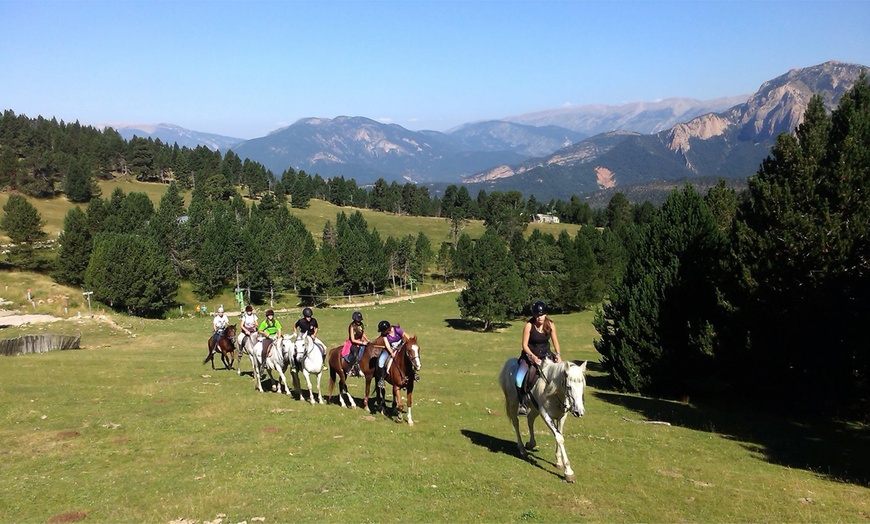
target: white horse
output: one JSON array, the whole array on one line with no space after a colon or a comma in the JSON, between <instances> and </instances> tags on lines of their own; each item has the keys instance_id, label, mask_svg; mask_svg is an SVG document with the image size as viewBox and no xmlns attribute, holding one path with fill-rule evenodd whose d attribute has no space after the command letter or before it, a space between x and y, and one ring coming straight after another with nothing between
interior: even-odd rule
<instances>
[{"instance_id":1,"label":"white horse","mask_svg":"<svg viewBox=\"0 0 870 524\"><path fill-rule=\"evenodd\" d=\"M518 359L512 358L506 362L500 375L499 381L505 396L506 411L516 433L519 452L524 459L528 457L528 451L536 448L534 423L539 414L555 437L556 443L555 461L558 468L564 470L565 480L572 483L576 480L568 459L564 444L563 429L565 420L569 412L576 417L585 415L584 397L586 361L579 365L565 361L557 364L545 358L540 373L529 395L529 411L527 417L530 439L524 446L520 432L517 412L519 404L518 394L515 379L518 366Z\"/></svg>"},{"instance_id":2,"label":"white horse","mask_svg":"<svg viewBox=\"0 0 870 524\"><path fill-rule=\"evenodd\" d=\"M305 377L309 393L309 400L312 405L316 403L315 398L312 392L312 386L310 378L310 374L316 374L317 396L321 405L325 403L322 395L320 386L322 373L323 357L320 349L312 337L306 335L296 338L292 345L292 351L290 369L293 381L294 391L298 392L301 400L301 383L298 375L300 371Z\"/></svg>"},{"instance_id":3,"label":"white horse","mask_svg":"<svg viewBox=\"0 0 870 524\"><path fill-rule=\"evenodd\" d=\"M261 377L265 371L269 374L270 378L274 381L272 374L273 369L279 373L280 383L287 395L292 395L286 380L285 372L290 362L286 347L291 346L294 339L294 335L284 335L272 341L271 349L263 367L262 355L264 338L261 338L254 346L252 352L252 359L254 366L254 378L258 391L263 392Z\"/></svg>"},{"instance_id":4,"label":"white horse","mask_svg":"<svg viewBox=\"0 0 870 524\"><path fill-rule=\"evenodd\" d=\"M242 373L241 368L242 355L247 354L251 361L252 372L256 368L253 353L253 349L257 341L257 335L255 334L249 336L244 334L244 332L240 332L237 336L237 345L239 349L239 357L238 374L240 377Z\"/></svg>"}]
</instances>

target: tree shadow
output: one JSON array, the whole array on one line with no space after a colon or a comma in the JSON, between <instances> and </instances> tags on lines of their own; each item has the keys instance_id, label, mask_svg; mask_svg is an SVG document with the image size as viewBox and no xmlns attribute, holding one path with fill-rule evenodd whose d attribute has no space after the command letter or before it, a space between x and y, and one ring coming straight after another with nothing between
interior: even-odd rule
<instances>
[{"instance_id":1,"label":"tree shadow","mask_svg":"<svg viewBox=\"0 0 870 524\"><path fill-rule=\"evenodd\" d=\"M457 319L453 318L451 319L445 319L445 322L449 328L462 331L471 331L483 333L485 332L485 322L468 319ZM489 332L508 327L511 324L504 322L492 322L492 328Z\"/></svg>"},{"instance_id":2,"label":"tree shadow","mask_svg":"<svg viewBox=\"0 0 870 524\"><path fill-rule=\"evenodd\" d=\"M866 451L870 446L870 426L824 419L820 417L807 416L797 420L761 407L721 402L704 402L692 405L679 402L599 391L593 394L605 402L624 407L639 414L647 421L659 421L686 428L715 434L739 442L743 448L769 463L796 469L803 469L835 481L870 487L870 455Z\"/></svg>"}]
</instances>

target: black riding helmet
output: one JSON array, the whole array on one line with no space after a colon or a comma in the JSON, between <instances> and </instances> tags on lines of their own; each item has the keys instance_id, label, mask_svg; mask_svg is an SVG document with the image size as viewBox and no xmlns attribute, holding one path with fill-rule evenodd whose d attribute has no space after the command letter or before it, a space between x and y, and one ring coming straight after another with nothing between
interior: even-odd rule
<instances>
[{"instance_id":1,"label":"black riding helmet","mask_svg":"<svg viewBox=\"0 0 870 524\"><path fill-rule=\"evenodd\" d=\"M362 323L363 319L363 317L362 313L358 311L354 311L352 315L352 319L353 321L358 323Z\"/></svg>"},{"instance_id":2,"label":"black riding helmet","mask_svg":"<svg viewBox=\"0 0 870 524\"><path fill-rule=\"evenodd\" d=\"M378 331L382 333L390 329L391 328L391 324L387 321L383 320L379 322L378 327Z\"/></svg>"},{"instance_id":3,"label":"black riding helmet","mask_svg":"<svg viewBox=\"0 0 870 524\"><path fill-rule=\"evenodd\" d=\"M305 317L312 317L313 315L313 313L311 309L306 307L306 308L303 309L302 314Z\"/></svg>"},{"instance_id":4,"label":"black riding helmet","mask_svg":"<svg viewBox=\"0 0 870 524\"><path fill-rule=\"evenodd\" d=\"M251 313L253 310L252 306L250 304L245 307L245 312L247 313Z\"/></svg>"},{"instance_id":5,"label":"black riding helmet","mask_svg":"<svg viewBox=\"0 0 870 524\"><path fill-rule=\"evenodd\" d=\"M542 301L537 301L531 306L531 311L534 316L539 316L547 313L547 308L546 304Z\"/></svg>"},{"instance_id":6,"label":"black riding helmet","mask_svg":"<svg viewBox=\"0 0 870 524\"><path fill-rule=\"evenodd\" d=\"M274 316L274 311L271 309L267 309L265 313L266 316Z\"/></svg>"}]
</instances>

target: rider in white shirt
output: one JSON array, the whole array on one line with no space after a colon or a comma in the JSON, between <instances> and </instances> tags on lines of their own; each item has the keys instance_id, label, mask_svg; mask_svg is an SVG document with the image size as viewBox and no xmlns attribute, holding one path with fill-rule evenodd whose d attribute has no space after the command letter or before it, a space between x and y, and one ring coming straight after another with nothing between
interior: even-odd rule
<instances>
[{"instance_id":1,"label":"rider in white shirt","mask_svg":"<svg viewBox=\"0 0 870 524\"><path fill-rule=\"evenodd\" d=\"M224 331L229 324L229 319L224 313L223 306L220 306L217 311L217 315L213 319L213 347L217 347L220 340L223 336Z\"/></svg>"},{"instance_id":2,"label":"rider in white shirt","mask_svg":"<svg viewBox=\"0 0 870 524\"><path fill-rule=\"evenodd\" d=\"M243 336L252 337L258 332L259 321L257 315L253 311L252 305L248 304L241 318L241 329ZM244 346L244 338L240 346Z\"/></svg>"}]
</instances>

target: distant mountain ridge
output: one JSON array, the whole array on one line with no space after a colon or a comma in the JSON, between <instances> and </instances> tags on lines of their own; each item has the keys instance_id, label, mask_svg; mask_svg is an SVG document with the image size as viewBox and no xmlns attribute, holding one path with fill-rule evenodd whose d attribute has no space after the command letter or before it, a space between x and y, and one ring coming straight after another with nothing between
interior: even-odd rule
<instances>
[{"instance_id":1,"label":"distant mountain ridge","mask_svg":"<svg viewBox=\"0 0 870 524\"><path fill-rule=\"evenodd\" d=\"M205 146L212 150L225 152L243 142L245 139L224 136L215 134L189 130L173 124L160 123L155 125L141 124L132 124L113 128L126 140L130 140L134 137L160 139L163 143L170 144L176 143L181 147L185 146L194 149L199 146Z\"/></svg>"},{"instance_id":2,"label":"distant mountain ridge","mask_svg":"<svg viewBox=\"0 0 870 524\"><path fill-rule=\"evenodd\" d=\"M585 194L610 188L663 181L686 180L701 177L745 178L755 173L780 132L792 132L801 122L811 96L816 93L822 96L828 109L835 108L841 97L855 82L867 66L831 61L812 67L796 69L764 83L746 102L719 113L709 113L651 135L637 133L613 132L595 136L546 156L528 160L514 165L501 165L462 180L472 190L518 190L542 200L566 196L564 188L571 188L569 194Z\"/></svg>"}]
</instances>

